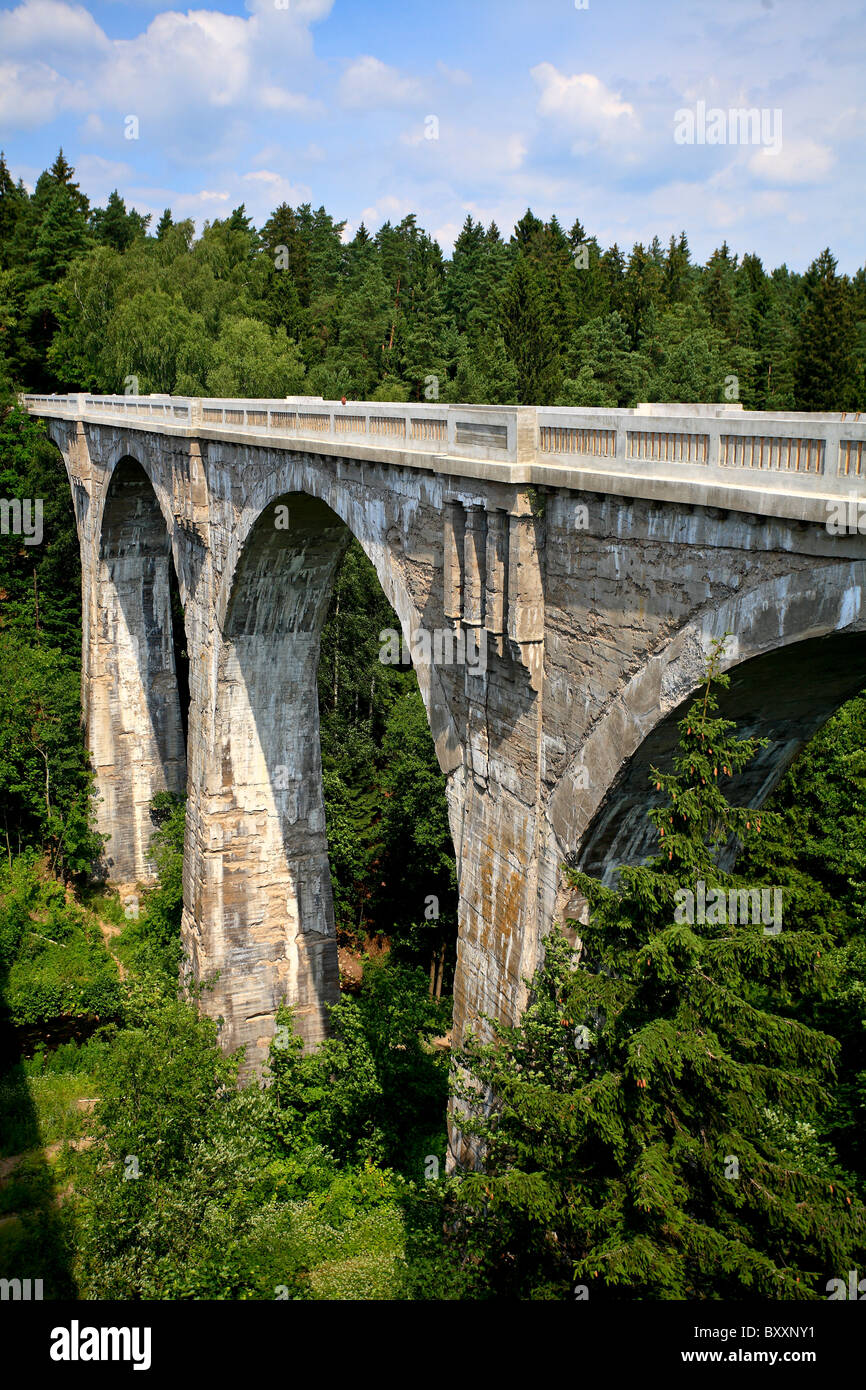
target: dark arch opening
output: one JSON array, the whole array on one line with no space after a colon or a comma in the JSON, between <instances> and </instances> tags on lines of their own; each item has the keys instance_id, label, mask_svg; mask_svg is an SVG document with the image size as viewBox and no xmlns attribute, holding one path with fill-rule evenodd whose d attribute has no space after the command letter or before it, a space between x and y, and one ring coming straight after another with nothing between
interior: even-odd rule
<instances>
[{"instance_id":1,"label":"dark arch opening","mask_svg":"<svg viewBox=\"0 0 866 1390\"><path fill-rule=\"evenodd\" d=\"M415 671L402 643L380 641L382 633L399 635L400 622L383 592L376 572L357 540L352 540L339 565L323 630L319 666L319 700L325 806L344 988L358 972L358 953L385 946L399 959L423 966L429 973L431 994L451 993L456 962L458 892L445 788ZM390 664L399 647L401 659Z\"/></svg>"},{"instance_id":2,"label":"dark arch opening","mask_svg":"<svg viewBox=\"0 0 866 1390\"><path fill-rule=\"evenodd\" d=\"M802 749L842 704L866 687L866 641L862 633L837 633L793 643L730 668L730 686L718 694L721 715L736 722L740 736L766 738L769 742L730 785L728 797L735 804L760 806L774 790ZM670 769L678 738L677 725L691 702L691 695L657 725L622 769L583 836L578 854L579 868L609 883L621 866L641 862L657 851L656 831L646 814L658 801L650 785L650 768Z\"/></svg>"},{"instance_id":3,"label":"dark arch opening","mask_svg":"<svg viewBox=\"0 0 866 1390\"><path fill-rule=\"evenodd\" d=\"M292 493L275 498L261 513L247 537L235 574L223 628L214 734L206 795L219 809L219 829L192 826L203 853L197 912L221 925L209 940L208 966L221 974L208 1007L225 1018L231 1045L245 1044L250 1067L266 1060L275 1014L283 999L294 1004L296 1028L310 1045L327 1032L327 1006L338 998L339 980L330 844L349 855L359 847L350 823L340 825L339 790L332 780L328 807L323 787L319 670L322 633L333 605L333 622L328 635L337 637L337 600L343 589L333 584L348 551L374 599L363 638L357 629L341 635L343 670L350 664L356 676L380 612L381 587L351 546L350 528L323 502L308 494ZM333 689L333 670L328 670L323 683ZM359 715L366 714L359 691Z\"/></svg>"},{"instance_id":4,"label":"dark arch opening","mask_svg":"<svg viewBox=\"0 0 866 1390\"><path fill-rule=\"evenodd\" d=\"M186 735L188 720L189 679L182 609L169 532L152 485L142 465L128 456L116 465L105 499L96 582L96 616L88 717L88 737L101 800L97 811L101 829L111 836L106 848L106 865L113 879L125 882L145 881L153 876L148 853L152 834L151 801L159 791L182 797L186 789Z\"/></svg>"}]
</instances>

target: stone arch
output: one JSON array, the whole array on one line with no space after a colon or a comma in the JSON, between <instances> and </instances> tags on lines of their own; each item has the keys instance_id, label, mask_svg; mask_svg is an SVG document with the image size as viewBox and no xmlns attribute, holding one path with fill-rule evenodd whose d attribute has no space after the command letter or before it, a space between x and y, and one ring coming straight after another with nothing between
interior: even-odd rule
<instances>
[{"instance_id":1,"label":"stone arch","mask_svg":"<svg viewBox=\"0 0 866 1390\"><path fill-rule=\"evenodd\" d=\"M184 926L185 941L197 978L219 976L203 1007L224 1020L226 1045L246 1047L246 1067L260 1067L272 1042L275 1011L285 998L294 1005L297 1028L309 1046L325 1036L328 1005L339 997L336 937L322 786L318 699L319 645L335 575L353 534L358 538L408 636L418 620L386 537L364 527L337 489L295 486L282 492L273 478L260 488L234 529L215 603L217 640L211 738L201 786L191 787L188 834L195 858ZM436 699L437 672L429 666L417 675L443 770L454 772L453 747L463 758L445 701Z\"/></svg>"},{"instance_id":2,"label":"stone arch","mask_svg":"<svg viewBox=\"0 0 866 1390\"><path fill-rule=\"evenodd\" d=\"M773 578L700 612L626 684L603 717L589 731L546 805L548 830L557 860L576 850L593 872L610 874L618 863L637 861L652 849L644 831L631 825L615 826L617 817L630 817L644 762L662 760L674 745L676 720L702 681L711 641L731 633L722 665L728 672L742 668L739 689L735 679L728 707L748 731L766 732L775 725L767 710L748 710L749 699L793 668L795 650L813 665L814 678L802 685L800 704L777 721L778 745L755 763L755 776L743 780L737 794L758 803L769 794L802 746L838 706L866 682L866 614L863 603L866 563L854 561ZM815 661L843 663L831 678ZM641 807L646 808L645 779Z\"/></svg>"},{"instance_id":3,"label":"stone arch","mask_svg":"<svg viewBox=\"0 0 866 1390\"><path fill-rule=\"evenodd\" d=\"M422 625L421 616L413 603L384 530L372 524L347 488L336 486L334 478L306 468L300 480L292 467L270 475L258 487L251 490L248 504L234 526L216 599L216 619L219 630L223 630L240 563L251 534L268 508L293 495L306 495L324 504L345 526L361 547L375 570L384 595L399 618L404 639L410 644L413 633ZM463 742L455 726L450 705L435 666L420 656L414 666L441 770L447 776L463 766Z\"/></svg>"},{"instance_id":4,"label":"stone arch","mask_svg":"<svg viewBox=\"0 0 866 1390\"><path fill-rule=\"evenodd\" d=\"M136 447L131 447L129 440L121 440L113 444L103 466L100 485L91 503L92 523L95 536L101 536L105 512L108 505L117 468L131 461L138 465L148 482L162 518L168 540L176 578L184 607L189 602L192 588L173 508L174 470L166 467L166 456L164 451L154 448L150 440L145 436L136 440Z\"/></svg>"},{"instance_id":5,"label":"stone arch","mask_svg":"<svg viewBox=\"0 0 866 1390\"><path fill-rule=\"evenodd\" d=\"M172 569L176 573L171 525L149 469L122 448L109 469L93 517L95 543L92 568L84 577L91 620L87 624L84 679L87 740L97 781L97 827L109 836L103 856L110 878L124 884L149 881L154 875L149 851L153 830L149 803L158 791L184 792L186 783L186 751L174 653L170 590Z\"/></svg>"}]
</instances>

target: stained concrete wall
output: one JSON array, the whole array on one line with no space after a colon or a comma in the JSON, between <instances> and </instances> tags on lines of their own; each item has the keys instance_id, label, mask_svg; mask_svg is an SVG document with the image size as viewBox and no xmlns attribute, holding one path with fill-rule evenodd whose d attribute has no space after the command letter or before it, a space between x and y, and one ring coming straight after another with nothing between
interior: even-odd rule
<instances>
[{"instance_id":1,"label":"stained concrete wall","mask_svg":"<svg viewBox=\"0 0 866 1390\"><path fill-rule=\"evenodd\" d=\"M802 694L773 716L773 680L748 678L737 713L775 738L754 791L763 796L801 741L861 679L865 537L831 535L818 523L557 487L538 497L521 484L357 457L133 427L52 421L72 481L84 563L85 707L99 786L111 814L115 875L147 873L146 790L178 783L180 764L165 617L165 544L156 538L161 516L184 602L190 685L183 935L188 957L199 979L221 972L203 1006L224 1020L225 1045L245 1044L250 1065L262 1065L281 998L294 1002L307 1041L322 1037L326 1005L337 993L336 951L322 803L316 679L319 639L333 576L350 533L358 537L408 638L419 628L471 632L485 645L485 670L417 663L417 673L446 786L459 883L459 939L455 997L455 1037L486 1014L510 1020L520 1011L545 931L570 905L559 872L565 855L582 850L595 871L647 851L636 812L642 793L641 747L664 749L671 719L700 683L710 640L729 631L731 667L807 643L785 669ZM277 526L277 504L288 507L289 527ZM819 644L833 634L848 644L825 649ZM135 766L134 795L121 794Z\"/></svg>"}]
</instances>

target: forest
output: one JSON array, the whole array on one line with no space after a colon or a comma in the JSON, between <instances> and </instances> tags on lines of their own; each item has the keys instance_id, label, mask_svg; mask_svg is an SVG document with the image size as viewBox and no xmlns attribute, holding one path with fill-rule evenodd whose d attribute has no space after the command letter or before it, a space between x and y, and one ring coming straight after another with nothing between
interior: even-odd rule
<instances>
[{"instance_id":1,"label":"forest","mask_svg":"<svg viewBox=\"0 0 866 1390\"><path fill-rule=\"evenodd\" d=\"M801 274L722 245L700 266L684 234L626 250L527 211L508 236L468 217L449 258L411 217L351 236L324 208L279 206L259 230L241 207L200 231L166 210L154 227L117 193L92 207L61 151L30 193L0 159L0 496L43 499L43 543L0 535L0 1276L43 1278L47 1297L91 1299L826 1299L828 1282L866 1264L866 695L846 703L805 749L760 812L732 804L724 787L758 750L717 712L726 680L715 652L671 766L656 771L652 816L666 848L607 887L565 866L592 911L579 936L554 930L522 1020L466 1042L454 1067L448 1039L456 938L456 873L443 786L413 670L379 662L379 631L398 625L369 562L353 542L335 582L318 668L323 782L343 985L324 1045L307 1055L282 1009L264 1083L238 1080L240 1057L222 1052L215 1023L200 1015L179 947L184 803L163 795L153 803L155 880L132 917L103 878L80 710L81 630L78 547L64 463L42 427L15 405L19 390L117 392L627 406L643 401L741 401L746 409L844 411L866 408L866 269L841 275L829 247ZM782 887L785 931L679 922L675 894L700 879L723 890L763 879ZM446 1167L448 1096L483 1157L473 1172ZM735 836L741 848L733 870L720 868L720 848ZM184 663L182 612L178 612L176 659Z\"/></svg>"}]
</instances>

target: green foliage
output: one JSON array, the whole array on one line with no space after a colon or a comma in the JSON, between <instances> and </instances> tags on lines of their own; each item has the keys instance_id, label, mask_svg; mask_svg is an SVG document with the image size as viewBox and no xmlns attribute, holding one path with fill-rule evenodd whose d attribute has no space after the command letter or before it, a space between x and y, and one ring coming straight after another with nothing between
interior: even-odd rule
<instances>
[{"instance_id":1,"label":"green foliage","mask_svg":"<svg viewBox=\"0 0 866 1390\"><path fill-rule=\"evenodd\" d=\"M196 232L166 209L155 229L114 190L104 208L91 209L62 153L29 194L0 161L0 381L37 387L120 391L134 377L141 392L262 396L304 392L337 398L631 406L640 399L741 400L747 408L848 410L863 404L866 340L862 269L853 279L839 275L828 249L800 276L781 266L769 274L752 253L739 258L724 242L703 267L692 263L686 234L622 251L616 244L604 251L578 219L566 234L555 215L546 223L527 209L509 241L467 216L449 261L411 214L371 236L363 225L345 246L342 227L321 207L279 205L257 233L243 207Z\"/></svg>"},{"instance_id":2,"label":"green foliage","mask_svg":"<svg viewBox=\"0 0 866 1390\"><path fill-rule=\"evenodd\" d=\"M110 1020L121 1017L123 1005L117 966L106 950L98 927L67 895L60 883L46 875L32 857L22 855L0 870L0 976L3 980L3 1009L11 1022L18 1026L43 1024L63 1018L90 1018Z\"/></svg>"},{"instance_id":3,"label":"green foliage","mask_svg":"<svg viewBox=\"0 0 866 1390\"><path fill-rule=\"evenodd\" d=\"M186 798L160 792L151 802L151 816L157 826L152 841L151 852L158 874L157 884L146 890L140 915L128 922L121 939L121 951L139 973L152 976L170 991L176 985L182 955L180 933L183 908L183 859L186 813Z\"/></svg>"},{"instance_id":4,"label":"green foliage","mask_svg":"<svg viewBox=\"0 0 866 1390\"><path fill-rule=\"evenodd\" d=\"M92 783L80 730L80 626L78 547L67 480L59 452L46 440L43 428L18 409L0 405L0 493L7 498L27 499L42 508L42 541L32 546L13 535L0 537L0 802L3 816L2 835L7 857L31 847L45 853L58 871L72 877L88 870L101 851L102 841L93 831L90 801Z\"/></svg>"},{"instance_id":5,"label":"green foliage","mask_svg":"<svg viewBox=\"0 0 866 1390\"><path fill-rule=\"evenodd\" d=\"M75 663L56 647L30 645L11 632L0 633L0 797L3 803L3 833L7 855L32 847L44 851L54 868L72 875L87 872L98 856L103 842L92 828L90 799L92 780L80 739L80 684Z\"/></svg>"},{"instance_id":6,"label":"green foliage","mask_svg":"<svg viewBox=\"0 0 866 1390\"><path fill-rule=\"evenodd\" d=\"M269 1057L270 1085L267 1091L272 1131L289 1154L322 1146L341 1165L369 1161L417 1176L421 1158L438 1139L447 1093L447 1061L428 1041L447 1026L447 1011L439 1001L429 999L425 972L400 965L376 966L369 962L364 971L364 987L357 998L345 997L330 1009L330 1034L314 1054L303 1056L301 1040L292 1031L292 1010L285 1008L277 1016L277 1030Z\"/></svg>"},{"instance_id":7,"label":"green foliage","mask_svg":"<svg viewBox=\"0 0 866 1390\"><path fill-rule=\"evenodd\" d=\"M493 1043L467 1041L458 1093L467 1115L462 1127L482 1145L483 1171L466 1176L460 1188L461 1240L482 1259L491 1289L532 1298L567 1297L574 1280L589 1285L592 1297L669 1298L822 1297L826 1279L862 1259L865 1211L835 1153L818 1139L840 1050L836 1039L797 1018L797 1006L822 998L833 975L821 958L822 934L801 928L766 935L760 924L687 920L682 893L703 878L708 891L745 886L717 864L731 837L755 843L774 815L729 805L721 784L754 756L755 743L734 737L732 723L718 716L714 689L727 682L713 658L704 693L683 718L672 772L651 774L664 803L649 813L660 833L660 851L647 865L622 870L615 890L573 870L568 875L590 904L590 919L575 943L557 934L549 940L524 1018L514 1030L493 1025Z\"/></svg>"},{"instance_id":8,"label":"green foliage","mask_svg":"<svg viewBox=\"0 0 866 1390\"><path fill-rule=\"evenodd\" d=\"M408 959L429 967L431 954L452 947L456 929L456 879L444 787L417 682L411 670L380 662L381 633L400 630L399 620L384 597L376 572L356 541L351 542L338 575L322 635L319 674L323 776L331 872L338 927L348 936L382 933L397 941ZM439 916L422 926L429 897L436 897Z\"/></svg>"},{"instance_id":9,"label":"green foliage","mask_svg":"<svg viewBox=\"0 0 866 1390\"><path fill-rule=\"evenodd\" d=\"M863 361L857 362L854 326L854 303L848 278L836 276L836 260L827 247L810 267L804 280L805 302L798 326L795 365L795 379L799 409L807 410L856 410L862 405L864 386Z\"/></svg>"},{"instance_id":10,"label":"green foliage","mask_svg":"<svg viewBox=\"0 0 866 1390\"><path fill-rule=\"evenodd\" d=\"M118 1034L97 1071L98 1106L92 1146L75 1156L76 1214L76 1274L84 1296L131 1298L378 1298L392 1295L403 1236L400 1206L404 1185L394 1173L369 1163L343 1172L322 1148L286 1150L273 1134L274 1100L267 1089L236 1087L238 1057L227 1058L218 1047L215 1026L186 1003L171 1000L151 1010L145 1024Z\"/></svg>"},{"instance_id":11,"label":"green foliage","mask_svg":"<svg viewBox=\"0 0 866 1390\"><path fill-rule=\"evenodd\" d=\"M833 984L828 994L798 1016L836 1037L840 1045L837 1081L833 1090L833 1106L819 1131L836 1149L846 1167L855 1175L861 1195L866 1191L866 940L863 929L866 900L864 821L866 790L866 700L862 695L844 705L800 755L772 799L777 825L760 845L752 845L740 865L741 873L755 875L772 871L786 893L786 921L824 931L827 941L822 950L827 969L833 971Z\"/></svg>"},{"instance_id":12,"label":"green foliage","mask_svg":"<svg viewBox=\"0 0 866 1390\"><path fill-rule=\"evenodd\" d=\"M145 1026L120 1032L98 1076L95 1144L79 1157L78 1264L83 1291L89 1297L273 1297L278 1247L270 1243L278 1233L270 1209L253 1213L250 1195L255 1171L254 1147L244 1134L249 1118L249 1098L236 1090L237 1058L225 1057L216 1044L216 1026L188 1004L172 1000L153 1010Z\"/></svg>"}]
</instances>

